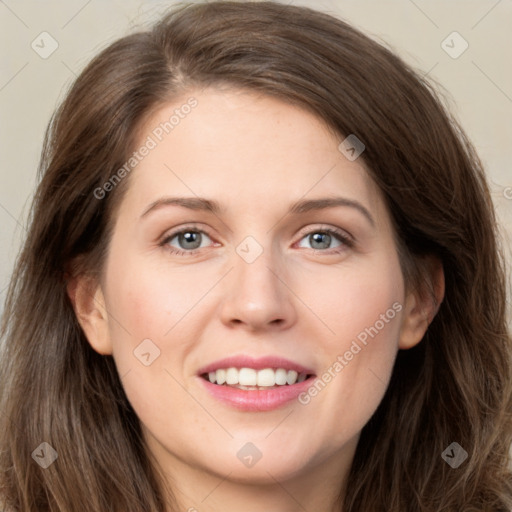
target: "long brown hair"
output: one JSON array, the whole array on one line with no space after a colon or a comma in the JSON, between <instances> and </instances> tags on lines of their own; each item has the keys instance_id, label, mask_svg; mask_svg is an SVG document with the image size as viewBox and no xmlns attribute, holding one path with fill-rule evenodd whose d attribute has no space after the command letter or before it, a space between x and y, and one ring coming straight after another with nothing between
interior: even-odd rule
<instances>
[{"instance_id":1,"label":"long brown hair","mask_svg":"<svg viewBox=\"0 0 512 512\"><path fill-rule=\"evenodd\" d=\"M398 354L388 391L377 410L363 430L340 504L344 512L399 511L506 511L512 509L512 474L508 466L512 432L512 378L511 341L506 324L506 282L503 258L500 253L495 216L482 165L460 127L442 105L431 85L398 57L345 22L311 9L268 2L213 2L176 8L150 29L117 40L97 56L78 77L48 127L39 170L40 180L32 207L28 235L11 280L2 323L2 350L0 362L0 496L7 510L27 511L165 511L164 484L144 445L138 418L127 400L112 358L94 353L79 326L66 291L66 272L100 272L108 246L112 221L129 179L125 179L101 200L93 194L121 168L133 150L140 124L158 107L196 88L227 85L256 91L304 108L323 119L341 139L354 133L366 146L362 159L381 190L395 227L406 281L410 287L420 284L426 255L435 255L443 261L446 284L446 297L420 345ZM45 470L30 456L44 441L54 448L59 458ZM468 453L468 458L455 470L440 455L454 441Z\"/></svg>"}]
</instances>

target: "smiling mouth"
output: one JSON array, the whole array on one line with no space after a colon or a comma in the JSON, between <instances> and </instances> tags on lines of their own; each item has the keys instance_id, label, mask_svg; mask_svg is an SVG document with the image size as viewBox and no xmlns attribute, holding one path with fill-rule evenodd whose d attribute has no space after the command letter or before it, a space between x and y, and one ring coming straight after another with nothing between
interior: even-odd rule
<instances>
[{"instance_id":1,"label":"smiling mouth","mask_svg":"<svg viewBox=\"0 0 512 512\"><path fill-rule=\"evenodd\" d=\"M220 386L231 387L243 390L267 390L292 386L315 376L314 374L304 373L299 373L294 370L287 370L283 368L266 368L258 370L244 367L240 368L231 367L229 368L223 368L207 373L201 374L201 377L213 384Z\"/></svg>"}]
</instances>

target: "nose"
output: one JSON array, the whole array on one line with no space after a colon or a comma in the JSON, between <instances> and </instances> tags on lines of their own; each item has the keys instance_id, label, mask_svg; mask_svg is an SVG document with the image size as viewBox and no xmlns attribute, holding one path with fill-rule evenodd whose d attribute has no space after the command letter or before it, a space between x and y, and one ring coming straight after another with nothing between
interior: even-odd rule
<instances>
[{"instance_id":1,"label":"nose","mask_svg":"<svg viewBox=\"0 0 512 512\"><path fill-rule=\"evenodd\" d=\"M279 330L289 328L297 320L297 313L294 301L294 295L289 283L289 273L284 268L284 261L270 249L266 248L255 260L250 263L235 253L233 257L234 267L224 281L225 291L221 309L221 318L223 323L229 327L235 327L244 328L250 331Z\"/></svg>"}]
</instances>

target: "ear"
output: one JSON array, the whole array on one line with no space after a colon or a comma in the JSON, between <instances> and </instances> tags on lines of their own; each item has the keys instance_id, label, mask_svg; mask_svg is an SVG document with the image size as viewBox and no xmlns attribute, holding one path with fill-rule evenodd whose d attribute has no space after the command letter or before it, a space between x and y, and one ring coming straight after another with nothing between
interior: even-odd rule
<instances>
[{"instance_id":1,"label":"ear","mask_svg":"<svg viewBox=\"0 0 512 512\"><path fill-rule=\"evenodd\" d=\"M97 352L104 355L112 355L112 346L108 326L108 316L105 305L105 301L101 287L96 278L90 276L85 274L80 275L68 278L67 285L67 292L73 306L77 319L93 349Z\"/></svg>"},{"instance_id":2,"label":"ear","mask_svg":"<svg viewBox=\"0 0 512 512\"><path fill-rule=\"evenodd\" d=\"M430 324L437 313L444 298L445 290L445 280L442 262L437 256L427 256L422 264L425 278L420 288L411 291L406 298L399 342L399 349L408 349L413 347L419 343L423 338Z\"/></svg>"}]
</instances>

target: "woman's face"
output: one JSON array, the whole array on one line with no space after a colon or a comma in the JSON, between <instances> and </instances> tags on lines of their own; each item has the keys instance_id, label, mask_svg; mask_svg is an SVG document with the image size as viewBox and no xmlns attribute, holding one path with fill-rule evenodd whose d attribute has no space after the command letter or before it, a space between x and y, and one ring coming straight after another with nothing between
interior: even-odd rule
<instances>
[{"instance_id":1,"label":"woman's face","mask_svg":"<svg viewBox=\"0 0 512 512\"><path fill-rule=\"evenodd\" d=\"M278 100L240 91L222 92L209 89L165 106L147 121L139 139L137 161L117 215L101 287L97 289L96 304L105 304L104 326L86 332L93 347L101 353L112 353L128 398L141 421L150 449L169 474L176 467L232 480L257 482L282 481L327 467L339 472L351 460L361 430L374 413L386 390L398 348L407 346L407 302L390 220L378 188L369 177L356 151L338 149L343 138L334 137L314 115ZM214 379L243 382L248 389L205 381L209 371Z\"/></svg>"}]
</instances>

